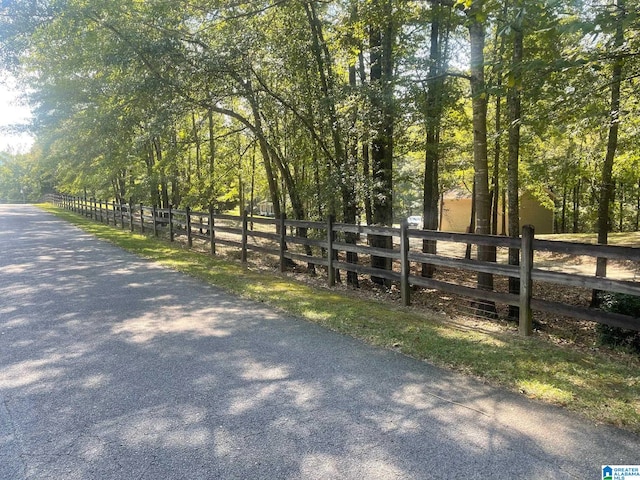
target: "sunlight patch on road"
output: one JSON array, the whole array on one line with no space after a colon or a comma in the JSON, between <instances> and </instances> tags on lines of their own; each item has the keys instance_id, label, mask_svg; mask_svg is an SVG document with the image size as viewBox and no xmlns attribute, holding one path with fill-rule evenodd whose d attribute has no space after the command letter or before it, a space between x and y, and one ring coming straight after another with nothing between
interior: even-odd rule
<instances>
[{"instance_id":1,"label":"sunlight patch on road","mask_svg":"<svg viewBox=\"0 0 640 480\"><path fill-rule=\"evenodd\" d=\"M11 264L0 268L0 274L18 274L23 273L29 269L34 267L36 263L22 263L20 264Z\"/></svg>"},{"instance_id":2,"label":"sunlight patch on road","mask_svg":"<svg viewBox=\"0 0 640 480\"><path fill-rule=\"evenodd\" d=\"M96 389L101 388L106 385L108 381L108 376L101 374L89 376L83 379L82 383L82 387L88 389Z\"/></svg>"},{"instance_id":3,"label":"sunlight patch on road","mask_svg":"<svg viewBox=\"0 0 640 480\"><path fill-rule=\"evenodd\" d=\"M18 388L37 384L41 387L45 386L47 381L51 381L61 375L65 370L51 365L61 360L61 356L56 355L46 359L26 361L5 367L0 369L0 387L5 388Z\"/></svg>"},{"instance_id":4,"label":"sunlight patch on road","mask_svg":"<svg viewBox=\"0 0 640 480\"><path fill-rule=\"evenodd\" d=\"M228 329L218 327L212 322L203 321L202 316L188 315L180 315L179 312L174 312L174 307L166 307L159 311L149 312L139 317L129 319L113 327L112 332L115 334L121 334L126 336L128 341L135 343L145 343L152 340L158 336L177 334L189 334L204 337L226 337L232 334Z\"/></svg>"},{"instance_id":5,"label":"sunlight patch on road","mask_svg":"<svg viewBox=\"0 0 640 480\"><path fill-rule=\"evenodd\" d=\"M160 407L139 412L136 417L127 420L127 426L121 436L130 445L152 445L167 448L193 448L211 444L211 434L209 430L201 425L207 413L205 408L186 405L171 407Z\"/></svg>"},{"instance_id":6,"label":"sunlight patch on road","mask_svg":"<svg viewBox=\"0 0 640 480\"><path fill-rule=\"evenodd\" d=\"M375 455L370 452L377 450L375 446L369 445L369 452L359 452L355 453L345 452L340 455L321 453L311 453L303 457L300 462L300 478L312 480L343 478L408 478L407 473L389 461L375 460Z\"/></svg>"},{"instance_id":7,"label":"sunlight patch on road","mask_svg":"<svg viewBox=\"0 0 640 480\"><path fill-rule=\"evenodd\" d=\"M252 361L248 361L243 365L244 371L241 376L243 379L251 381L265 381L282 380L289 377L289 372L288 368L280 366L271 366L263 364L259 362Z\"/></svg>"},{"instance_id":8,"label":"sunlight patch on road","mask_svg":"<svg viewBox=\"0 0 640 480\"><path fill-rule=\"evenodd\" d=\"M249 411L260 408L263 403L269 403L274 398L278 397L282 390L281 386L275 383L268 383L258 389L252 389L250 395L246 389L242 389L239 395L238 395L232 400L227 414L234 415L242 415Z\"/></svg>"}]
</instances>

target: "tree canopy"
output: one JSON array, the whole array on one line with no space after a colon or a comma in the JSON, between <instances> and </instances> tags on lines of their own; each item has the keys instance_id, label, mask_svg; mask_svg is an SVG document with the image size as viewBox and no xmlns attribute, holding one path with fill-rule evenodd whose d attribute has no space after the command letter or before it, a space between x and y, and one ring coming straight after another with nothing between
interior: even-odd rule
<instances>
[{"instance_id":1,"label":"tree canopy","mask_svg":"<svg viewBox=\"0 0 640 480\"><path fill-rule=\"evenodd\" d=\"M11 0L0 6L0 62L27 85L35 115L32 127L38 143L28 157L3 157L0 173L0 198L10 198L16 175L36 193L48 190L147 204L260 210L260 204L271 204L275 213L316 220L333 214L343 221L388 225L412 214L423 214L426 228L438 228L438 202L447 190L474 192L477 208L468 223L480 233L502 233L496 220L499 207L508 204L511 217L509 233L517 235L517 199L524 188L554 209L556 231L638 230L640 199L640 119L640 25L638 0L458 0L189 0Z\"/></svg>"}]
</instances>

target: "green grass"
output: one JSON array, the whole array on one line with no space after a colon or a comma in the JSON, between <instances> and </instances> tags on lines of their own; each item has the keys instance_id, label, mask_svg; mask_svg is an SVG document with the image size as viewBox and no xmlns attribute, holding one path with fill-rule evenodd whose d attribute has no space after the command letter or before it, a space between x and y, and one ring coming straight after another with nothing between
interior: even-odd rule
<instances>
[{"instance_id":1,"label":"green grass","mask_svg":"<svg viewBox=\"0 0 640 480\"><path fill-rule=\"evenodd\" d=\"M314 288L285 277L248 269L240 264L187 250L179 245L106 226L49 205L40 205L46 210L80 227L99 238L113 243L125 249L220 287L240 296L266 303L280 310L381 347L397 349L407 355L474 376L538 400L563 406L597 423L609 423L640 434L640 359L630 355L613 355L593 350L583 351L551 344L535 337L523 338L510 331L495 329L475 329L453 321L445 321L442 316L399 307L372 300L353 298L328 289Z\"/></svg>"}]
</instances>

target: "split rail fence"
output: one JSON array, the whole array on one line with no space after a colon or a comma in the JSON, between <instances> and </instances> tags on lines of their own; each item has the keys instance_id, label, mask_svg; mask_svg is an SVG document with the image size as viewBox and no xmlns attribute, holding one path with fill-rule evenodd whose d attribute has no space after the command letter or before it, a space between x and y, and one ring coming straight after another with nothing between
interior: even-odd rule
<instances>
[{"instance_id":1,"label":"split rail fence","mask_svg":"<svg viewBox=\"0 0 640 480\"><path fill-rule=\"evenodd\" d=\"M640 248L636 247L578 243L535 239L532 226L524 226L521 238L409 229L405 222L400 228L335 223L331 218L325 222L291 220L284 217L276 218L250 217L247 212L240 216L216 214L212 211L207 212L117 203L71 196L54 195L49 198L54 204L98 221L134 231L166 237L171 241L183 235L189 248L196 240L206 245L213 256L218 245L239 249L241 262L246 263L249 251L278 257L281 271L287 270L287 262L303 262L313 269L319 265L326 269L328 286L334 286L340 271L380 278L399 285L403 305L409 306L413 287L432 289L472 298L480 302L495 302L519 307L519 330L522 335L532 334L532 310L551 312L617 327L640 331L640 319L584 306L579 306L533 297L533 282L547 282L560 285L640 296L640 281L622 280L536 268L534 261L534 251L544 251L562 255L588 256L633 262L640 271ZM489 291L417 275L414 267L425 264L517 278L520 284L520 294ZM423 240L516 249L520 255L520 265L512 265L421 252ZM364 241L346 243L347 233L350 239L372 236L392 237L393 249L373 248ZM375 268L363 262L372 255L392 260L392 270ZM348 253L358 254L361 263L351 263L344 260Z\"/></svg>"}]
</instances>

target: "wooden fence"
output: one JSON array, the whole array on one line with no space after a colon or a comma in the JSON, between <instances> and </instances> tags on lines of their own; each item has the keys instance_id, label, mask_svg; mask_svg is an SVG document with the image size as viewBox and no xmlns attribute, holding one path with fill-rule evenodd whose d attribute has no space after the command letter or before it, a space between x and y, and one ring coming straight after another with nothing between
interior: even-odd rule
<instances>
[{"instance_id":1,"label":"wooden fence","mask_svg":"<svg viewBox=\"0 0 640 480\"><path fill-rule=\"evenodd\" d=\"M115 203L77 197L56 195L49 198L52 203L104 223L157 236L165 236L171 241L182 235L190 248L195 240L207 245L211 254L216 254L216 246L221 245L239 250L241 262L247 262L248 251L278 256L281 272L286 269L287 262L302 262L314 269L318 265L326 268L328 286L334 286L340 271L381 278L399 285L403 305L410 305L412 287L428 288L477 299L481 302L495 302L519 307L519 330L522 335L530 335L532 330L532 310L545 311L613 326L640 331L640 319L634 317L533 297L533 282L543 282L640 296L640 282L553 271L535 267L534 251L543 251L560 254L596 257L634 262L640 271L640 247L599 245L535 239L533 227L525 226L520 239L501 236L467 234L411 229L405 223L399 228L334 223L331 219L325 222L302 221L279 218L268 218L225 215L206 212ZM479 289L413 274L411 266L426 264L517 278L520 282L520 295ZM520 266L420 252L423 240L518 249L520 253ZM363 242L347 243L345 236L361 238L371 235L387 236L393 239L394 249L373 248ZM375 268L361 261L372 255L389 259L394 267L390 270ZM345 257L348 253L360 255L361 263L346 262Z\"/></svg>"}]
</instances>

